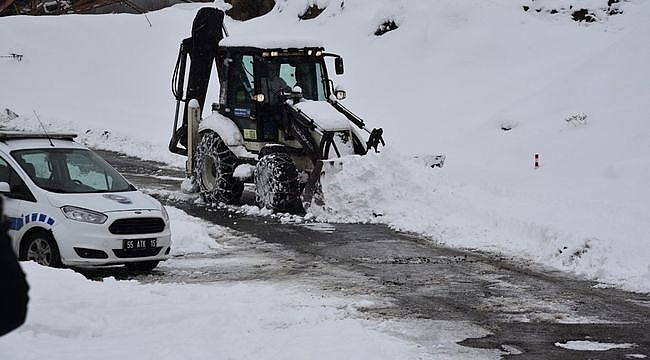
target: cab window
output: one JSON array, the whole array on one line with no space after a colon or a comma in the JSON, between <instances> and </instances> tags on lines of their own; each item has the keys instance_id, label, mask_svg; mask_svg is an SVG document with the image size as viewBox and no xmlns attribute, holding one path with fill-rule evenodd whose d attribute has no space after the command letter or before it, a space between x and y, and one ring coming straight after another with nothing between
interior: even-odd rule
<instances>
[{"instance_id":1,"label":"cab window","mask_svg":"<svg viewBox=\"0 0 650 360\"><path fill-rule=\"evenodd\" d=\"M251 55L239 55L232 58L229 66L228 81L228 106L232 107L232 119L241 130L244 139L249 140L258 140L258 128L256 119L256 110L252 98L255 93L254 68L254 57Z\"/></svg>"},{"instance_id":2,"label":"cab window","mask_svg":"<svg viewBox=\"0 0 650 360\"><path fill-rule=\"evenodd\" d=\"M230 72L228 82L230 88L229 91L230 97L229 101L230 105L236 108L250 108L252 104L252 97L255 92L254 87L253 64L253 56L249 55L235 56L230 66Z\"/></svg>"},{"instance_id":3,"label":"cab window","mask_svg":"<svg viewBox=\"0 0 650 360\"><path fill-rule=\"evenodd\" d=\"M261 81L262 91L271 103L278 103L278 98L277 94L279 90L291 89L295 86L300 86L302 90L302 94L305 99L319 101L326 101L326 94L323 77L322 63L315 61L313 57L275 57L266 59L266 71L269 77L263 77Z\"/></svg>"}]
</instances>

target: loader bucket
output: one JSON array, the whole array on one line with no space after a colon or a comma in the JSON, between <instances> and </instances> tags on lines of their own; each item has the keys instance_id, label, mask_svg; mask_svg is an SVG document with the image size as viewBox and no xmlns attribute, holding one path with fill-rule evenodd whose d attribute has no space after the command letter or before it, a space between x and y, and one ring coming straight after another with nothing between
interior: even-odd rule
<instances>
[{"instance_id":1,"label":"loader bucket","mask_svg":"<svg viewBox=\"0 0 650 360\"><path fill-rule=\"evenodd\" d=\"M322 194L322 190L320 181L322 176L326 174L332 175L340 172L343 168L343 161L340 157L335 159L318 160L317 164L310 174L310 175L302 193L302 203L304 209L307 213L312 203L320 206L324 205Z\"/></svg>"},{"instance_id":2,"label":"loader bucket","mask_svg":"<svg viewBox=\"0 0 650 360\"><path fill-rule=\"evenodd\" d=\"M337 158L335 159L331 159L323 160L321 161L323 165L322 164L321 177L324 173L331 174L335 174L341 172L343 168L343 162L341 158Z\"/></svg>"}]
</instances>

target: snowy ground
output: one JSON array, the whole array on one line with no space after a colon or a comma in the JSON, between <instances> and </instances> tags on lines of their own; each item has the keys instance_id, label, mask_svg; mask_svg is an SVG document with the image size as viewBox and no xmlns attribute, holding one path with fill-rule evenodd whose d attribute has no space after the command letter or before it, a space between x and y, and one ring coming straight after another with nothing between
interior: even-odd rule
<instances>
[{"instance_id":1,"label":"snowy ground","mask_svg":"<svg viewBox=\"0 0 650 360\"><path fill-rule=\"evenodd\" d=\"M606 0L554 0L533 2L545 11L522 11L532 1L488 0L455 1L377 0L297 0L280 2L269 15L247 22L226 21L231 34L254 36L260 32L318 37L329 50L342 54L346 61L346 75L335 80L349 90L346 104L371 126L383 127L388 146L381 154L343 160L344 168L323 178L327 206L309 215L323 221L381 222L398 229L421 233L441 244L499 252L530 260L628 290L650 292L650 214L648 210L650 174L650 72L646 63L650 55L650 1L634 0L619 3L622 14L605 16ZM198 6L185 4L148 14L152 26L140 15L122 15L0 18L0 54L21 53L24 59L0 58L0 109L11 109L18 117L2 111L0 126L38 130L35 111L49 130L74 130L86 144L183 167L183 159L167 151L175 104L170 91L171 74L181 38L187 37ZM32 282L48 284L51 275L64 278L72 291L120 294L126 289L170 300L160 308L173 310L174 294L207 300L202 291L228 297L217 289L185 292L169 286L110 282L89 284L68 271L51 272L27 266ZM591 8L600 20L591 24L576 23L565 9L553 15L548 8L567 9L572 5ZM296 289L290 284L250 284L261 292L275 292L278 307L289 311L283 297ZM87 318L95 312L85 309L79 326L100 333L124 330L118 325L96 325ZM448 158L443 168L430 169L413 155L444 153ZM313 2L327 9L315 20L298 21L298 15ZM400 27L379 37L372 34L385 20L392 20ZM342 315L335 304L320 311L324 319L334 319ZM42 334L29 329L13 341L25 344ZM211 242L186 244L195 251L218 251ZM242 308L250 320L257 315L273 323L261 309ZM320 309L319 301L292 293L310 309ZM242 287L227 301L238 302L253 290ZM254 349L231 349L234 357L258 355ZM397 342L403 353L418 354L412 344ZM533 153L540 153L541 168L533 169ZM191 227L194 221L183 218L177 227ZM288 327L298 334L298 320ZM114 311L129 303L120 299ZM190 336L181 331L172 334Z\"/></svg>"},{"instance_id":2,"label":"snowy ground","mask_svg":"<svg viewBox=\"0 0 650 360\"><path fill-rule=\"evenodd\" d=\"M498 359L499 351L465 348L455 343L466 338L486 336L488 332L470 323L420 320L384 320L370 319L361 311L381 300L368 296L353 298L323 293L298 277L291 280L230 282L216 280L206 283L156 283L142 284L137 281L118 281L112 278L92 282L71 270L50 269L31 263L23 263L31 287L28 320L22 327L0 339L0 358L4 360L59 359L181 359L418 359L435 357L441 359ZM254 259L226 255L232 249L226 240L237 236L228 229L207 223L173 208L169 209L175 243L174 256L195 253L215 255L201 258L202 266L216 266L225 262L240 264L253 261L259 263L271 261L260 254ZM176 257L163 264L160 268L169 268L189 260Z\"/></svg>"}]
</instances>

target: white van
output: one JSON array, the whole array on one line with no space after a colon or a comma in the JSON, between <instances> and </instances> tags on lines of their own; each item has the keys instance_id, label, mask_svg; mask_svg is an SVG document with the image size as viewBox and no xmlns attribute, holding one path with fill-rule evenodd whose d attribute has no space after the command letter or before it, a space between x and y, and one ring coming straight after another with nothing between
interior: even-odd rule
<instances>
[{"instance_id":1,"label":"white van","mask_svg":"<svg viewBox=\"0 0 650 360\"><path fill-rule=\"evenodd\" d=\"M32 260L47 266L67 266L90 267L125 264L129 269L146 271L155 268L159 262L168 259L171 248L171 236L168 215L161 203L150 196L140 192L102 158L87 148L74 141L75 134L46 134L9 131L0 131L0 191L5 197L5 215L9 223L9 232L15 250L21 260Z\"/></svg>"}]
</instances>

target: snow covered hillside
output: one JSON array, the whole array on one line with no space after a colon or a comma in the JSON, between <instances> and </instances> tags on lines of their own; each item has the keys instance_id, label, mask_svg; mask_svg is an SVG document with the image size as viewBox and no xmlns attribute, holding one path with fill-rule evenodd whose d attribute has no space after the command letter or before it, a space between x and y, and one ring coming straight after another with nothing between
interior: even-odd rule
<instances>
[{"instance_id":1,"label":"snow covered hillside","mask_svg":"<svg viewBox=\"0 0 650 360\"><path fill-rule=\"evenodd\" d=\"M520 1L502 0L435 1L399 0L279 0L270 14L246 22L226 21L230 33L250 37L262 33L316 38L346 59L346 74L336 80L348 90L346 105L373 127L383 127L388 145L381 154L346 159L342 170L323 179L327 207L313 209L313 216L322 221L382 222L399 229L423 233L439 244L501 252L565 270L611 285L642 292L650 292L650 214L648 210L650 174L650 73L646 64L650 56L650 2L639 0L618 2L613 16L607 1L553 0ZM171 74L181 38L187 37L199 4L177 6L148 14L151 27L143 16L123 15L0 18L0 54L23 53L22 61L0 57L0 108L14 111L0 115L2 126L38 129L34 111L50 129L76 130L88 144L181 166L185 160L166 151L172 125L174 104L170 89ZM443 168L428 169L415 155L445 153L447 160ZM582 7L594 14L595 22L576 22L571 16ZM314 4L325 11L312 20L299 20L307 7ZM378 37L375 32L392 24L398 27ZM533 169L534 153L540 154L540 168Z\"/></svg>"}]
</instances>

